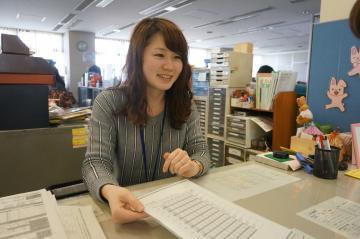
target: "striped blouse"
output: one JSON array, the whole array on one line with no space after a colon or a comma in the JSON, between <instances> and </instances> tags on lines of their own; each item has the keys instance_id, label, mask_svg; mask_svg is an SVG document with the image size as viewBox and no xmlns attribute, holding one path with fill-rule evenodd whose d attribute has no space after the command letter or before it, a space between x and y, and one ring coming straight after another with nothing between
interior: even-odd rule
<instances>
[{"instance_id":1,"label":"striped blouse","mask_svg":"<svg viewBox=\"0 0 360 239\"><path fill-rule=\"evenodd\" d=\"M106 184L111 184L125 186L147 182L145 174L140 136L140 128L129 121L126 116L115 114L117 108L124 100L122 92L118 89L116 90L107 90L100 93L96 98L93 106L93 110L89 125L89 139L85 159L82 166L82 173L84 181L88 188L92 196L102 200L100 196L100 188ZM180 130L172 128L168 119L165 119L162 139L159 143L163 116L164 112L159 115L149 119L144 129L144 138L148 175L155 175L155 180L172 176L171 174L162 172L163 159L162 155L166 152L171 152L177 148L180 148L187 151L191 159L196 160L202 163L204 167L203 174L209 169L209 157L208 148L200 127L199 116L195 106L193 105L191 114ZM155 169L156 162L156 158L158 150L160 155L157 169Z\"/></svg>"}]
</instances>

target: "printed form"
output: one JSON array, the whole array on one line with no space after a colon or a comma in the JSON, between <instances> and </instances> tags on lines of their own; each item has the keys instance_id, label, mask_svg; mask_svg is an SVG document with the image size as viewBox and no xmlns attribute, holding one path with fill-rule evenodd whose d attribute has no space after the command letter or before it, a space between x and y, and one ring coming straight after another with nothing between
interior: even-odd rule
<instances>
[{"instance_id":1,"label":"printed form","mask_svg":"<svg viewBox=\"0 0 360 239\"><path fill-rule=\"evenodd\" d=\"M203 188L187 180L181 181L159 189L151 193L139 197L145 208L145 212L152 216L170 231L180 238L225 238L229 239L234 238L257 238L261 239L266 238L286 238L289 233L289 229L251 212L219 197Z\"/></svg>"},{"instance_id":2,"label":"printed form","mask_svg":"<svg viewBox=\"0 0 360 239\"><path fill-rule=\"evenodd\" d=\"M328 229L344 236L347 238L360 238L360 204L351 201L337 196L330 199L309 208L296 214L304 218L322 226Z\"/></svg>"},{"instance_id":3,"label":"printed form","mask_svg":"<svg viewBox=\"0 0 360 239\"><path fill-rule=\"evenodd\" d=\"M48 191L42 190L19 194L0 198L0 239L16 238L19 239L43 239L48 238L55 239L59 238L60 239L66 238L66 236L60 221L55 207L56 203L55 199Z\"/></svg>"},{"instance_id":4,"label":"printed form","mask_svg":"<svg viewBox=\"0 0 360 239\"><path fill-rule=\"evenodd\" d=\"M231 201L236 201L240 199L244 199L294 182L295 182L301 179L287 174L281 171L256 164L252 164L241 167L238 167L227 171L207 175L205 180L202 178L196 179L196 183L217 194L225 195L223 196Z\"/></svg>"},{"instance_id":5,"label":"printed form","mask_svg":"<svg viewBox=\"0 0 360 239\"><path fill-rule=\"evenodd\" d=\"M95 216L91 206L59 206L58 209L59 215L67 236L67 239L106 239L106 238Z\"/></svg>"}]
</instances>

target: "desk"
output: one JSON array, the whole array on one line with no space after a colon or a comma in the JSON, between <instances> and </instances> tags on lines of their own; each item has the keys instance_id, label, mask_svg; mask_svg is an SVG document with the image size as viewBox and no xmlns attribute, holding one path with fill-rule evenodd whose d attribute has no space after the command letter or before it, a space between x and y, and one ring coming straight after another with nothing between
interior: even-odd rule
<instances>
[{"instance_id":1,"label":"desk","mask_svg":"<svg viewBox=\"0 0 360 239\"><path fill-rule=\"evenodd\" d=\"M355 202L360 203L360 182L339 172L338 180L329 180L317 178L300 170L296 172L287 172L293 176L300 178L301 180L254 196L246 199L242 199L235 202L238 205L273 221L289 228L296 228L317 238L322 239L327 239L334 238L339 239L344 237L296 215L296 213L304 210L312 206L335 196L339 196ZM94 201L89 195L82 195L82 196L65 199L59 201L59 205L77 205L92 204L97 212L97 217L105 233L108 238L174 238L176 237L151 218L141 221L125 225L114 225L111 221L111 217L107 206ZM127 187L136 195L144 194L155 189L180 180L180 178L176 177ZM255 163L254 161L241 164L227 166L210 170L209 174L213 174L249 164ZM192 181L200 185L204 184L207 180L206 175L201 178ZM286 173L286 171L274 168L271 169L282 171Z\"/></svg>"}]
</instances>

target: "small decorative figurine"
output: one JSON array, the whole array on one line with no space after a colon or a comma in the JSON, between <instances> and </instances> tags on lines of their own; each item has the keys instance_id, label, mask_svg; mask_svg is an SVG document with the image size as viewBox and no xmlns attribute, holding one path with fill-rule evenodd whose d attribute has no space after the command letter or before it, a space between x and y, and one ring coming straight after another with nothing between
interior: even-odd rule
<instances>
[{"instance_id":1,"label":"small decorative figurine","mask_svg":"<svg viewBox=\"0 0 360 239\"><path fill-rule=\"evenodd\" d=\"M302 96L298 98L297 99L296 101L299 108L299 114L296 119L296 123L300 126L304 126L304 125L309 123L313 121L313 115L309 108L309 106L306 102L306 98L303 96Z\"/></svg>"},{"instance_id":2,"label":"small decorative figurine","mask_svg":"<svg viewBox=\"0 0 360 239\"><path fill-rule=\"evenodd\" d=\"M325 106L326 109L335 108L339 108L341 112L345 111L344 103L342 102L344 98L345 98L349 95L348 94L344 92L347 85L345 81L341 79L337 82L337 81L333 76L330 81L330 85L328 90L327 93L328 98L331 100L331 103L326 105Z\"/></svg>"},{"instance_id":3,"label":"small decorative figurine","mask_svg":"<svg viewBox=\"0 0 360 239\"><path fill-rule=\"evenodd\" d=\"M360 53L357 48L358 47L353 46L351 49L351 51L350 60L353 66L353 67L348 73L349 76L353 76L357 74L360 74Z\"/></svg>"}]
</instances>

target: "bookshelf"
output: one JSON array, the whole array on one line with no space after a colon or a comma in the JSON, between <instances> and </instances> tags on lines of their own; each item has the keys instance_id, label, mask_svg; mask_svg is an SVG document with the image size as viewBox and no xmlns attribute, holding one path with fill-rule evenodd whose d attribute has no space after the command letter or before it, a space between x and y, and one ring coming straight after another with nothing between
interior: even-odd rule
<instances>
[{"instance_id":1,"label":"bookshelf","mask_svg":"<svg viewBox=\"0 0 360 239\"><path fill-rule=\"evenodd\" d=\"M297 97L295 92L291 91L292 92L281 92L277 94L274 98L272 110L262 110L254 108L243 108L235 106L231 106L231 112L238 110L249 112L255 115L268 116L272 117L273 121L272 142L272 150L279 150L281 146L286 147L290 147L290 140L291 136L295 135L296 131L296 121L295 121L297 113L296 98Z\"/></svg>"}]
</instances>

